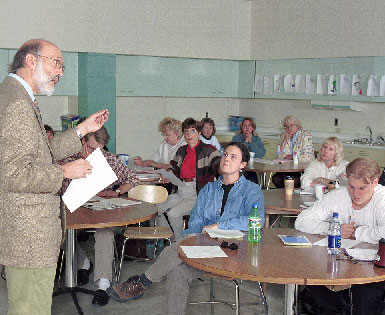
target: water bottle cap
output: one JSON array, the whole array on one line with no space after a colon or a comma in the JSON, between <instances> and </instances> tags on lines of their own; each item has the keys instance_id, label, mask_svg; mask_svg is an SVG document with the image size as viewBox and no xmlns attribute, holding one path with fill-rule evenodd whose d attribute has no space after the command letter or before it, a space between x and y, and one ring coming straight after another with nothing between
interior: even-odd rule
<instances>
[{"instance_id":1,"label":"water bottle cap","mask_svg":"<svg viewBox=\"0 0 385 315\"><path fill-rule=\"evenodd\" d=\"M333 218L338 218L338 213L337 212L333 212Z\"/></svg>"},{"instance_id":2,"label":"water bottle cap","mask_svg":"<svg viewBox=\"0 0 385 315\"><path fill-rule=\"evenodd\" d=\"M258 203L253 203L252 206L252 208L258 208Z\"/></svg>"}]
</instances>

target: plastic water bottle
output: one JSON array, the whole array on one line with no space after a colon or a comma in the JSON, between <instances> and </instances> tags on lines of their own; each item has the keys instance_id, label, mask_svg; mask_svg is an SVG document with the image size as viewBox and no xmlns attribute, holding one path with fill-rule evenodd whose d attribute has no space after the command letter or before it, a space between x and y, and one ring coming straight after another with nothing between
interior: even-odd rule
<instances>
[{"instance_id":1,"label":"plastic water bottle","mask_svg":"<svg viewBox=\"0 0 385 315\"><path fill-rule=\"evenodd\" d=\"M337 255L340 253L341 241L341 224L338 218L338 213L334 212L333 214L333 218L330 224L328 232L328 254L333 255Z\"/></svg>"},{"instance_id":2,"label":"plastic water bottle","mask_svg":"<svg viewBox=\"0 0 385 315\"><path fill-rule=\"evenodd\" d=\"M249 216L248 221L248 229L249 227L248 240L249 242L256 243L260 242L261 238L261 218L258 209L258 204L253 202L252 206L252 210Z\"/></svg>"},{"instance_id":3,"label":"plastic water bottle","mask_svg":"<svg viewBox=\"0 0 385 315\"><path fill-rule=\"evenodd\" d=\"M296 165L299 163L299 153L298 151L294 151L293 154L293 164Z\"/></svg>"}]
</instances>

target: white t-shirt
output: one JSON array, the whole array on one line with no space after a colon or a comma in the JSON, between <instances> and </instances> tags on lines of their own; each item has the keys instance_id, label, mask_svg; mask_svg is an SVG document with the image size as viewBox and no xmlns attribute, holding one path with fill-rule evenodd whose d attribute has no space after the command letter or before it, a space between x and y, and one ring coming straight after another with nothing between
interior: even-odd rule
<instances>
[{"instance_id":1,"label":"white t-shirt","mask_svg":"<svg viewBox=\"0 0 385 315\"><path fill-rule=\"evenodd\" d=\"M346 173L346 167L349 162L345 160L341 161L341 163L337 166L333 166L329 168L326 167L323 161L314 160L313 159L305 170L303 175L301 177L301 189L305 189L309 187L311 182L316 178L320 177L327 178L331 180L335 180L340 174Z\"/></svg>"},{"instance_id":2,"label":"white t-shirt","mask_svg":"<svg viewBox=\"0 0 385 315\"><path fill-rule=\"evenodd\" d=\"M325 195L311 207L301 212L295 222L295 229L308 233L315 234L327 234L330 222L334 212L338 212L340 221L343 225L354 221L356 227L355 234L355 239L362 241L377 244L380 239L385 237L385 187L379 184L375 188L372 198L366 206L358 210L353 209L351 199L347 187L341 187L330 192Z\"/></svg>"},{"instance_id":3,"label":"white t-shirt","mask_svg":"<svg viewBox=\"0 0 385 315\"><path fill-rule=\"evenodd\" d=\"M174 158L175 154L179 148L181 146L186 144L186 142L183 136L182 137L177 144L173 146L169 144L163 139L159 147L157 152L155 152L151 159L158 163L163 164L169 164L172 159Z\"/></svg>"},{"instance_id":4,"label":"white t-shirt","mask_svg":"<svg viewBox=\"0 0 385 315\"><path fill-rule=\"evenodd\" d=\"M215 136L212 136L210 140L208 140L201 135L199 139L204 143L213 145L219 152L221 148L221 147L218 140Z\"/></svg>"}]
</instances>

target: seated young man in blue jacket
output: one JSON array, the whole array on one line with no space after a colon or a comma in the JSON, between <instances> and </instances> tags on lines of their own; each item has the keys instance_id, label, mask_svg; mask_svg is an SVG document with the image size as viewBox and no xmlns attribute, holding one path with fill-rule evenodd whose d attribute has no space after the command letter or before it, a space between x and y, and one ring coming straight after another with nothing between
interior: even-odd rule
<instances>
[{"instance_id":1,"label":"seated young man in blue jacket","mask_svg":"<svg viewBox=\"0 0 385 315\"><path fill-rule=\"evenodd\" d=\"M249 160L249 153L245 144L232 142L228 145L220 162L220 171L222 175L217 181L209 183L201 189L194 207L191 212L188 229L183 232L183 238L164 249L154 264L143 274L130 277L127 281L109 288L108 293L115 301L124 302L142 297L144 290L151 286L152 282L160 282L166 276L167 303L166 307L167 313L180 315L185 313L190 284L194 278L201 276L203 272L187 265L178 256L177 249L180 241L194 233L203 233L205 228L223 229L228 230L232 229L248 231L248 217L251 211L253 203L258 203L262 227L264 223L264 201L263 194L259 186L242 176L242 170Z\"/></svg>"}]
</instances>

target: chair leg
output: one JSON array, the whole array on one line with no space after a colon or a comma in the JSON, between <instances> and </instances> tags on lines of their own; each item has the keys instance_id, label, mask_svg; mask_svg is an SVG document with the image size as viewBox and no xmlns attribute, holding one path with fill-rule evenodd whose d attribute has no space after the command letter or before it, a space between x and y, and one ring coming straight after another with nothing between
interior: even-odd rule
<instances>
[{"instance_id":1,"label":"chair leg","mask_svg":"<svg viewBox=\"0 0 385 315\"><path fill-rule=\"evenodd\" d=\"M120 279L121 272L122 266L124 259L125 248L126 242L128 239L129 238L125 238L123 241L121 256L120 262L116 278L116 282L119 283Z\"/></svg>"},{"instance_id":2,"label":"chair leg","mask_svg":"<svg viewBox=\"0 0 385 315\"><path fill-rule=\"evenodd\" d=\"M239 286L238 282L234 279L233 281L235 285L235 311L236 315L239 315L240 313L239 295Z\"/></svg>"},{"instance_id":3,"label":"chair leg","mask_svg":"<svg viewBox=\"0 0 385 315\"><path fill-rule=\"evenodd\" d=\"M114 256L113 265L115 277L115 281L118 282L118 278L119 266L120 261L119 260L117 247L115 239L114 240Z\"/></svg>"},{"instance_id":4,"label":"chair leg","mask_svg":"<svg viewBox=\"0 0 385 315\"><path fill-rule=\"evenodd\" d=\"M268 313L268 307L266 297L264 293L263 287L262 286L260 282L256 282L258 283L258 287L262 298L262 302L264 306L264 313L267 315ZM265 287L265 284L264 285Z\"/></svg>"}]
</instances>

